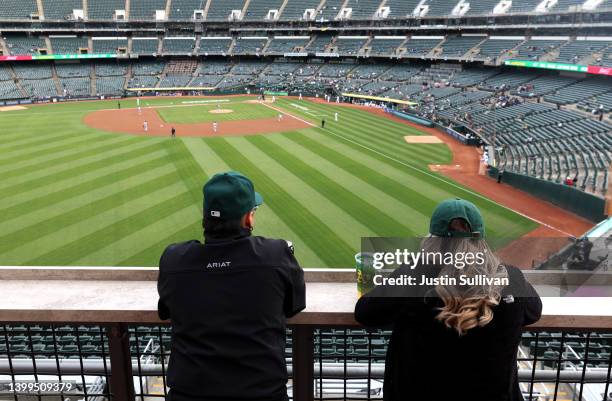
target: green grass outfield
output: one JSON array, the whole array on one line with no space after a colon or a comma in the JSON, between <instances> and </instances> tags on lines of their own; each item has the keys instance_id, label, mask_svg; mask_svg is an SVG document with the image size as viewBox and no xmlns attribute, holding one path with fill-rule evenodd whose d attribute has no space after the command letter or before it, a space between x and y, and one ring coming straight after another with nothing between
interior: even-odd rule
<instances>
[{"instance_id":1,"label":"green grass outfield","mask_svg":"<svg viewBox=\"0 0 612 401\"><path fill-rule=\"evenodd\" d=\"M438 201L459 195L476 203L484 212L489 235L508 239L515 238L535 228L536 224L465 189L445 178L428 170L428 163L449 163L451 156L446 145L409 145L403 139L404 135L420 135L418 130L363 111L302 101L281 99L275 105L314 122L327 115L327 129L311 128L299 131L259 136L173 139L115 134L96 131L82 124L81 119L90 111L117 107L116 101L72 103L36 106L26 111L0 112L0 265L19 265L156 266L166 244L201 237L201 186L213 173L231 169L240 171L251 177L265 199L265 206L258 210L255 234L290 239L295 243L297 257L304 267L351 267L362 236L408 236L426 234L429 216ZM184 105L182 98L160 98L143 101L144 105ZM160 109L187 116L190 107ZM122 108L135 107L135 100L121 100ZM247 107L233 116L247 116L254 110ZM336 110L341 114L337 124L331 117ZM229 98L233 103L241 98Z\"/></svg>"}]
</instances>

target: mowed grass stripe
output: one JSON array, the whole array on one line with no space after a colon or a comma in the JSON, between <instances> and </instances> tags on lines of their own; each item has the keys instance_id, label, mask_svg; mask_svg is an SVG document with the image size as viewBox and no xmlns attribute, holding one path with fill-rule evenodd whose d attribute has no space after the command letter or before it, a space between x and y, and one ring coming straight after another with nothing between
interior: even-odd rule
<instances>
[{"instance_id":1,"label":"mowed grass stripe","mask_svg":"<svg viewBox=\"0 0 612 401\"><path fill-rule=\"evenodd\" d=\"M20 176L20 177L32 172L45 171L49 168L72 163L84 158L95 156L103 152L115 150L119 145L138 142L136 138L124 136L125 137L115 137L115 139L94 144L90 147L83 149L75 149L69 148L59 154L55 154L45 157L40 157L25 158L8 166L3 167L0 173L0 179L4 180L11 177Z\"/></svg>"},{"instance_id":2,"label":"mowed grass stripe","mask_svg":"<svg viewBox=\"0 0 612 401\"><path fill-rule=\"evenodd\" d=\"M132 267L136 266L141 267L153 266L157 267L159 262L159 258L167 246L171 244L184 241L189 239L202 238L202 231L201 226L190 221L185 221L182 227L173 233L162 238L153 244L149 244L146 248L141 250L137 253L116 263L116 266L128 266ZM157 237L164 233L157 233Z\"/></svg>"},{"instance_id":3,"label":"mowed grass stripe","mask_svg":"<svg viewBox=\"0 0 612 401\"><path fill-rule=\"evenodd\" d=\"M271 208L265 206L257 210L256 225L253 234L265 236L271 238L282 238L290 240L299 245L295 248L296 256L302 265L309 266L324 266L323 262L313 250L308 247L302 239L280 218L275 213ZM232 170L206 143L206 139L193 138L181 138L195 159L209 177L217 173ZM232 143L243 151L249 153L251 152L251 148L245 148L243 141L237 142L239 138L232 138ZM259 156L256 156L258 161L258 167L267 172L263 162ZM198 238L203 234L200 232ZM262 195L266 198L266 193ZM290 189L285 188L286 191Z\"/></svg>"},{"instance_id":4,"label":"mowed grass stripe","mask_svg":"<svg viewBox=\"0 0 612 401\"><path fill-rule=\"evenodd\" d=\"M314 169L346 191L356 196L365 204L372 206L370 210L377 211L381 214L395 220L408 227L421 227L427 223L429 217L411 208L405 199L397 199L371 185L368 176L361 176L349 171L343 170L331 162L288 138L292 133L284 135L269 135L265 137L273 142L286 152ZM385 236L393 236L413 234L417 231L407 232L400 227L396 227L392 225L385 225ZM409 213L412 217L411 221L407 222L401 218ZM380 232L373 231L373 236L383 236ZM387 185L394 185L391 181L387 179ZM363 236L369 236L364 233L356 232ZM361 209L362 205L354 205Z\"/></svg>"},{"instance_id":5,"label":"mowed grass stripe","mask_svg":"<svg viewBox=\"0 0 612 401\"><path fill-rule=\"evenodd\" d=\"M50 252L41 255L26 262L29 265L38 265L51 263L57 265L68 265L88 254L94 252L110 242L114 242L118 239L123 238L141 229L146 225L152 222L159 221L181 209L186 207L192 205L192 197L188 190L168 199L159 199L151 198L151 202L158 202L149 207L130 216L122 219L110 225L69 243L59 247Z\"/></svg>"},{"instance_id":6,"label":"mowed grass stripe","mask_svg":"<svg viewBox=\"0 0 612 401\"><path fill-rule=\"evenodd\" d=\"M315 146L324 146L344 156L354 160L358 160L361 165L366 166L391 179L409 188L418 190L424 196L436 202L453 196L453 195L437 185L431 185L431 177L427 177L420 174L415 174L413 170L399 163L390 160L366 149L333 135L329 135L316 129L302 130L302 134L318 144ZM427 186L427 191L421 190Z\"/></svg>"},{"instance_id":7,"label":"mowed grass stripe","mask_svg":"<svg viewBox=\"0 0 612 401\"><path fill-rule=\"evenodd\" d=\"M63 189L55 191L45 191L45 195L8 207L0 209L0 214L6 220L27 214L43 208L50 207L63 201L68 198L76 197L97 189L112 185L115 183L153 169L166 162L167 156L162 154L130 166L125 167L121 170L117 171L112 171L104 175L82 183Z\"/></svg>"},{"instance_id":8,"label":"mowed grass stripe","mask_svg":"<svg viewBox=\"0 0 612 401\"><path fill-rule=\"evenodd\" d=\"M286 135L286 138L306 148L332 163L339 168L358 177L362 177L371 185L390 196L403 203L409 208L419 213L423 216L430 216L432 209L432 205L435 204L435 200L423 195L423 191L405 187L401 182L396 181L391 178L372 169L363 164L361 156L354 158L349 157L323 144L312 139L305 134L296 134L294 135Z\"/></svg>"},{"instance_id":9,"label":"mowed grass stripe","mask_svg":"<svg viewBox=\"0 0 612 401\"><path fill-rule=\"evenodd\" d=\"M98 248L92 250L76 260L71 261L71 264L82 266L95 265L96 261L105 260L113 267L123 260L128 259L146 249L157 242L159 235L164 236L169 232L173 232L178 227L183 228L188 224L194 227L199 226L198 222L201 218L200 213L191 202L181 209L180 204L169 205L175 210L162 211L166 213L152 219L150 215L140 216L133 216L149 223L143 227L141 221L135 221L132 230L123 223L114 224L116 230L111 239L116 240L109 243L106 236L102 237L102 242ZM161 250L155 253L148 254L137 266L157 266L161 254ZM92 233L88 242L97 241ZM165 245L178 241L173 239ZM194 237L178 239L184 241ZM170 199L162 203L168 203L174 200ZM116 233L120 238L115 238ZM160 208L162 204L158 201Z\"/></svg>"},{"instance_id":10,"label":"mowed grass stripe","mask_svg":"<svg viewBox=\"0 0 612 401\"><path fill-rule=\"evenodd\" d=\"M150 198L144 197L140 197L128 200L114 208L98 213L89 216L77 224L61 229L40 237L27 244L20 246L13 250L2 254L2 260L10 260L18 255L21 259L21 263L25 263L44 254L52 252L63 246L72 242L80 240L89 235L99 230L114 224L120 220L131 216L140 211L147 209L153 205L175 196L184 190L182 184L178 182L155 190L149 194L151 198L158 199L156 203L151 203ZM86 256L84 253L78 257Z\"/></svg>"},{"instance_id":11,"label":"mowed grass stripe","mask_svg":"<svg viewBox=\"0 0 612 401\"><path fill-rule=\"evenodd\" d=\"M339 113L340 117L337 123L331 119L327 119L326 130L341 130L351 136L365 132L367 136L359 135L365 140L371 143L375 142L381 147L392 145L388 150L392 152L401 152L406 156L425 162L450 160L449 151L445 145L426 145L420 146L407 144L403 138L407 135L426 135L417 129L412 127L366 111L348 107L324 105L303 100L300 104L315 111L328 114L326 110L332 108ZM308 117L313 121L318 124L317 120L308 115L305 110L295 109L296 113L291 114L299 114L304 117Z\"/></svg>"},{"instance_id":12,"label":"mowed grass stripe","mask_svg":"<svg viewBox=\"0 0 612 401\"><path fill-rule=\"evenodd\" d=\"M242 154L249 155L249 159L255 161L258 168L265 174L267 178L282 186L283 190L291 195L306 209L329 227L340 238L354 250L358 250L360 246L360 236L375 236L376 234L367 227L361 224L350 215L329 200L305 182L298 176L286 169L274 159L247 140L247 137L234 137L226 139L234 148L239 149ZM304 262L308 261L308 267L320 267L325 265L319 258L313 259L308 259L308 254L301 253L298 249L299 256L304 258ZM286 237L299 245L295 249L310 248L307 244L305 247L298 241L302 238L298 235L294 237ZM321 251L315 250L317 256Z\"/></svg>"},{"instance_id":13,"label":"mowed grass stripe","mask_svg":"<svg viewBox=\"0 0 612 401\"><path fill-rule=\"evenodd\" d=\"M274 212L302 238L309 247L317 252L319 256L328 266L337 267L345 267L347 262L353 257L354 250L323 222L302 205L291 195L283 190L281 186L272 180L252 162L248 160L248 155L244 155L232 146L223 138L210 138L206 142L216 154L220 157L233 169L241 172L249 176L262 193L267 194L266 203Z\"/></svg>"},{"instance_id":14,"label":"mowed grass stripe","mask_svg":"<svg viewBox=\"0 0 612 401\"><path fill-rule=\"evenodd\" d=\"M326 109L332 108L340 113L340 119L337 123L332 120L327 120L326 129L334 131L338 130L351 137L357 136L370 145L375 144L377 148L384 149L387 153L413 161L417 161L425 163L441 163L450 162L450 152L445 145L410 145L403 140L405 135L426 135L415 128L366 111L348 107L323 105L302 100L303 107L313 108L322 114ZM308 117L304 110L294 109L303 116Z\"/></svg>"},{"instance_id":15,"label":"mowed grass stripe","mask_svg":"<svg viewBox=\"0 0 612 401\"><path fill-rule=\"evenodd\" d=\"M91 251L87 253L103 252L108 260L113 264L128 257L133 253L137 253L145 244L140 243L141 247L126 249L121 245L125 242L131 242L125 238L130 237L139 232L143 233L149 230L148 235L144 235L140 238L154 238L155 232L151 231L157 229L161 232L165 232L169 227L161 227L167 218L171 217L176 213L183 211L188 207L191 211L189 220L196 224L199 215L196 205L200 196L196 183L201 183L207 179L206 175L191 156L188 150L180 140L166 140L161 143L166 152L165 156L150 165L152 169L156 165L163 165L165 161L171 171L173 166L177 177L176 182L182 190L180 196L165 200L152 197L151 204L165 203L150 208L133 216L127 217L111 226L103 228L71 243L40 257L42 260L46 257L59 262L66 261L57 259L62 250L73 254L80 242L86 245L90 243L97 243L97 251Z\"/></svg>"},{"instance_id":16,"label":"mowed grass stripe","mask_svg":"<svg viewBox=\"0 0 612 401\"><path fill-rule=\"evenodd\" d=\"M31 157L42 157L48 155L52 155L56 153L64 151L67 149L79 149L99 142L103 142L112 139L112 137L100 135L87 135L83 136L79 135L62 141L36 146L29 146L25 149L21 149L10 152L0 154L0 166L10 164Z\"/></svg>"},{"instance_id":17,"label":"mowed grass stripe","mask_svg":"<svg viewBox=\"0 0 612 401\"><path fill-rule=\"evenodd\" d=\"M324 196L330 201L352 216L356 220L380 236L391 236L402 233L408 235L412 234L412 229L363 200L360 196L348 190L313 167L286 151L273 141L264 136L251 136L248 140L279 163L285 168L302 179L306 183Z\"/></svg>"},{"instance_id":18,"label":"mowed grass stripe","mask_svg":"<svg viewBox=\"0 0 612 401\"><path fill-rule=\"evenodd\" d=\"M36 146L40 144L56 142L79 135L74 133L66 133L64 131L52 134L47 134L33 133L28 135L18 134L7 140L3 134L2 142L0 145L0 153L8 152L30 146Z\"/></svg>"},{"instance_id":19,"label":"mowed grass stripe","mask_svg":"<svg viewBox=\"0 0 612 401\"><path fill-rule=\"evenodd\" d=\"M77 208L40 222L31 226L24 227L12 233L0 236L0 254L13 248L15 243L26 243L40 237L81 222L93 214L98 214L116 207L131 199L147 196L151 193L158 189L176 182L177 178L176 173L173 171L167 174L159 176L103 198L94 200Z\"/></svg>"},{"instance_id":20,"label":"mowed grass stripe","mask_svg":"<svg viewBox=\"0 0 612 401\"><path fill-rule=\"evenodd\" d=\"M74 164L67 161L65 163L69 168L56 173L47 174L45 169L41 169L38 174L32 176L22 181L7 187L0 187L2 194L0 194L0 199L36 189L49 183L58 182L75 177L83 173L106 169L108 166L143 156L150 155L162 149L162 145L158 143L141 142L137 148L117 148L117 146L110 146L103 152L99 149L92 154L82 155L76 159L81 161L81 157L87 161L95 155L95 160L85 164ZM113 153L104 157L107 151Z\"/></svg>"}]
</instances>

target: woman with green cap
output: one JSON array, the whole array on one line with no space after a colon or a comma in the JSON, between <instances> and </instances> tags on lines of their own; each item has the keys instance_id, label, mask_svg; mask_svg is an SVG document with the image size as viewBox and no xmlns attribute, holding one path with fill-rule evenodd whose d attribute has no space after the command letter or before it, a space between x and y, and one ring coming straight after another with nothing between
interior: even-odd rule
<instances>
[{"instance_id":1,"label":"woman with green cap","mask_svg":"<svg viewBox=\"0 0 612 401\"><path fill-rule=\"evenodd\" d=\"M387 350L384 390L384 401L408 401L412 400L443 401L451 400L516 401L523 400L517 377L517 352L523 327L539 320L542 306L539 296L517 268L502 264L484 240L485 234L484 222L478 208L470 202L458 198L442 202L435 210L430 221L430 235L421 242L421 250L424 254L454 256L454 258L432 258L437 262L401 267L392 272L392 277L408 276L415 277L415 282L432 282L421 278L446 278L441 284L404 287L379 286L359 300L355 309L356 320L367 326L393 325L393 333ZM481 255L470 259L467 263L453 264L452 259L466 261L465 255ZM470 280L476 277L487 277L484 281Z\"/></svg>"}]
</instances>

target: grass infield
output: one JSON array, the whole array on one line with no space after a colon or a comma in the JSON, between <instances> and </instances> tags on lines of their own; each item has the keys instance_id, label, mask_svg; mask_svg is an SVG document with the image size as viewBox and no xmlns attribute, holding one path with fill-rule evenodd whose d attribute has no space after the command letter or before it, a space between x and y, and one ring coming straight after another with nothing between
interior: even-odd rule
<instances>
[{"instance_id":1,"label":"grass infield","mask_svg":"<svg viewBox=\"0 0 612 401\"><path fill-rule=\"evenodd\" d=\"M426 165L450 163L452 156L444 144L407 144L405 135L423 135L419 130L360 110L281 98L274 106L317 124L322 117L327 119L326 130L315 127L298 131L258 136L195 138L168 138L123 135L97 131L82 124L82 118L91 111L118 108L117 101L71 103L33 106L26 110L0 113L0 217L2 224L0 235L0 265L19 265L156 266L162 251L169 243L201 237L201 185L214 173L230 169L240 171L252 178L265 200L265 205L258 210L256 234L289 239L294 243L298 259L304 267L351 267L362 236L410 236L426 234L429 215L439 201L452 197L462 197L476 203L483 211L489 236L510 240L536 228L535 223L478 196L428 169ZM262 105L239 103L245 98L233 97L221 100L177 98L142 99L142 107L164 106L156 110L167 122L188 123L228 119L249 120L276 117L278 112ZM217 108L217 101L222 109L233 109L232 114L212 114L207 111ZM136 107L136 100L121 100L121 108ZM339 122L333 122L334 112L339 112Z\"/></svg>"}]
</instances>

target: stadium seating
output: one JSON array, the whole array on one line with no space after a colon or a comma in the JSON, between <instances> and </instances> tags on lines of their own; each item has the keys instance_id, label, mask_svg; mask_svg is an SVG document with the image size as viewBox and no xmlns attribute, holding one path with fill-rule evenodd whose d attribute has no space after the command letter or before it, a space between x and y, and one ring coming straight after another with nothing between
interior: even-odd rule
<instances>
[{"instance_id":1,"label":"stadium seating","mask_svg":"<svg viewBox=\"0 0 612 401\"><path fill-rule=\"evenodd\" d=\"M24 64L20 63L14 65L13 68L17 76L22 79L33 79L44 80L52 78L52 70L50 64Z\"/></svg>"},{"instance_id":2,"label":"stadium seating","mask_svg":"<svg viewBox=\"0 0 612 401\"><path fill-rule=\"evenodd\" d=\"M90 96L91 92L91 80L88 78L72 78L70 79L60 79L60 88L63 92L64 96L76 97L79 96Z\"/></svg>"},{"instance_id":3,"label":"stadium seating","mask_svg":"<svg viewBox=\"0 0 612 401\"><path fill-rule=\"evenodd\" d=\"M341 8L344 3L344 0L326 0L322 7L317 15L316 19L319 21L334 21L340 12Z\"/></svg>"},{"instance_id":4,"label":"stadium seating","mask_svg":"<svg viewBox=\"0 0 612 401\"><path fill-rule=\"evenodd\" d=\"M143 61L134 64L132 68L133 75L159 75L163 70L165 66L165 63L161 61Z\"/></svg>"},{"instance_id":5,"label":"stadium seating","mask_svg":"<svg viewBox=\"0 0 612 401\"><path fill-rule=\"evenodd\" d=\"M400 45L405 41L405 38L394 38L374 37L368 46L370 48L369 55L372 56L384 56L395 55L399 49Z\"/></svg>"},{"instance_id":6,"label":"stadium seating","mask_svg":"<svg viewBox=\"0 0 612 401\"><path fill-rule=\"evenodd\" d=\"M196 42L195 38L185 38L167 37L163 39L163 54L190 54L194 52Z\"/></svg>"},{"instance_id":7,"label":"stadium seating","mask_svg":"<svg viewBox=\"0 0 612 401\"><path fill-rule=\"evenodd\" d=\"M210 21L228 21L233 10L242 10L244 6L245 0L209 0L210 3L206 19Z\"/></svg>"},{"instance_id":8,"label":"stadium seating","mask_svg":"<svg viewBox=\"0 0 612 401\"><path fill-rule=\"evenodd\" d=\"M115 54L119 53L119 49L123 48L127 49L128 45L128 40L125 38L116 38L118 39L110 38L98 38L94 37L92 41L93 45L93 53L98 54L104 54L108 53L111 54Z\"/></svg>"},{"instance_id":9,"label":"stadium seating","mask_svg":"<svg viewBox=\"0 0 612 401\"><path fill-rule=\"evenodd\" d=\"M160 81L159 87L165 88L178 87L186 87L188 83L192 80L192 77L187 75L170 75L163 77Z\"/></svg>"},{"instance_id":10,"label":"stadium seating","mask_svg":"<svg viewBox=\"0 0 612 401\"><path fill-rule=\"evenodd\" d=\"M426 3L429 7L429 10L426 16L441 16L450 15L453 9L458 2L457 0L430 0Z\"/></svg>"},{"instance_id":11,"label":"stadium seating","mask_svg":"<svg viewBox=\"0 0 612 401\"><path fill-rule=\"evenodd\" d=\"M214 37L201 37L200 44L198 50L198 54L203 55L218 55L227 54L233 39L225 37L218 38Z\"/></svg>"},{"instance_id":12,"label":"stadium seating","mask_svg":"<svg viewBox=\"0 0 612 401\"><path fill-rule=\"evenodd\" d=\"M166 10L166 0L130 0L130 4L129 17L130 20L155 20L155 14L157 10Z\"/></svg>"},{"instance_id":13,"label":"stadium seating","mask_svg":"<svg viewBox=\"0 0 612 401\"><path fill-rule=\"evenodd\" d=\"M478 88L491 91L500 90L506 90L513 89L533 79L537 78L538 74L535 72L525 72L509 71L494 76L481 83Z\"/></svg>"},{"instance_id":14,"label":"stadium seating","mask_svg":"<svg viewBox=\"0 0 612 401\"><path fill-rule=\"evenodd\" d=\"M280 17L280 21L296 21L303 20L304 14L307 9L316 10L321 1L319 0L287 0L285 7Z\"/></svg>"},{"instance_id":15,"label":"stadium seating","mask_svg":"<svg viewBox=\"0 0 612 401\"><path fill-rule=\"evenodd\" d=\"M347 8L352 8L351 19L356 20L372 20L374 17L381 3L381 0L348 0L345 6Z\"/></svg>"},{"instance_id":16,"label":"stadium seating","mask_svg":"<svg viewBox=\"0 0 612 401\"><path fill-rule=\"evenodd\" d=\"M263 38L255 37L251 38L247 37L245 38L240 38L236 39L235 44L233 50L233 54L260 54L268 42L268 38Z\"/></svg>"},{"instance_id":17,"label":"stadium seating","mask_svg":"<svg viewBox=\"0 0 612 401\"><path fill-rule=\"evenodd\" d=\"M89 45L88 42L88 38L84 37L62 37L50 36L51 48L53 54L79 54L81 49L88 49Z\"/></svg>"},{"instance_id":18,"label":"stadium seating","mask_svg":"<svg viewBox=\"0 0 612 401\"><path fill-rule=\"evenodd\" d=\"M142 55L149 54L149 55L158 53L159 41L157 38L147 37L133 37L132 40L132 53Z\"/></svg>"},{"instance_id":19,"label":"stadium seating","mask_svg":"<svg viewBox=\"0 0 612 401\"><path fill-rule=\"evenodd\" d=\"M461 57L472 48L484 39L482 36L462 36L458 37L450 37L443 43L442 48L442 57Z\"/></svg>"},{"instance_id":20,"label":"stadium seating","mask_svg":"<svg viewBox=\"0 0 612 401\"><path fill-rule=\"evenodd\" d=\"M91 20L108 20L113 19L116 10L126 10L126 0L97 0L95 1L88 1L88 18Z\"/></svg>"},{"instance_id":21,"label":"stadium seating","mask_svg":"<svg viewBox=\"0 0 612 401\"><path fill-rule=\"evenodd\" d=\"M293 52L298 48L302 48L309 42L310 38L308 37L276 37L272 39L266 50L266 54L281 54Z\"/></svg>"},{"instance_id":22,"label":"stadium seating","mask_svg":"<svg viewBox=\"0 0 612 401\"><path fill-rule=\"evenodd\" d=\"M327 34L318 34L306 48L308 51L313 52L323 52L330 43L332 39L332 36Z\"/></svg>"},{"instance_id":23,"label":"stadium seating","mask_svg":"<svg viewBox=\"0 0 612 401\"><path fill-rule=\"evenodd\" d=\"M495 7L499 2L498 0L481 0L477 1L470 1L469 4L470 6L467 15L481 15L492 14Z\"/></svg>"},{"instance_id":24,"label":"stadium seating","mask_svg":"<svg viewBox=\"0 0 612 401\"><path fill-rule=\"evenodd\" d=\"M129 80L128 87L131 88L151 88L156 87L159 81L159 77L155 76L145 75L136 75Z\"/></svg>"},{"instance_id":25,"label":"stadium seating","mask_svg":"<svg viewBox=\"0 0 612 401\"><path fill-rule=\"evenodd\" d=\"M219 82L222 79L221 76L215 75L204 75L198 76L193 78L191 82L187 83L189 87L215 87Z\"/></svg>"},{"instance_id":26,"label":"stadium seating","mask_svg":"<svg viewBox=\"0 0 612 401\"><path fill-rule=\"evenodd\" d=\"M338 37L332 46L332 47L336 48L338 54L343 55L349 56L353 56L359 54L360 50L365 44L368 40L368 38Z\"/></svg>"},{"instance_id":27,"label":"stadium seating","mask_svg":"<svg viewBox=\"0 0 612 401\"><path fill-rule=\"evenodd\" d=\"M0 14L4 19L11 20L29 20L32 14L38 14L38 10L37 5L35 0L2 0L0 3Z\"/></svg>"},{"instance_id":28,"label":"stadium seating","mask_svg":"<svg viewBox=\"0 0 612 401\"><path fill-rule=\"evenodd\" d=\"M599 53L610 45L610 42L604 41L596 41L576 40L565 45L560 48L559 54L554 61L576 64L581 64L581 61L591 56L595 53Z\"/></svg>"},{"instance_id":29,"label":"stadium seating","mask_svg":"<svg viewBox=\"0 0 612 401\"><path fill-rule=\"evenodd\" d=\"M196 75L222 75L227 73L231 70L232 66L231 64L225 62L213 61L207 61L205 62L200 62L196 70Z\"/></svg>"},{"instance_id":30,"label":"stadium seating","mask_svg":"<svg viewBox=\"0 0 612 401\"><path fill-rule=\"evenodd\" d=\"M57 89L54 82L49 79L36 79L32 80L28 79L23 79L25 80L21 80L21 85L28 94L29 98L40 98L57 97L58 95Z\"/></svg>"},{"instance_id":31,"label":"stadium seating","mask_svg":"<svg viewBox=\"0 0 612 401\"><path fill-rule=\"evenodd\" d=\"M96 76L100 77L123 76L127 75L128 69L128 65L125 63L114 62L110 62L106 63L99 62L95 64L95 68Z\"/></svg>"},{"instance_id":32,"label":"stadium seating","mask_svg":"<svg viewBox=\"0 0 612 401\"><path fill-rule=\"evenodd\" d=\"M407 56L417 56L421 57L427 54L443 40L439 39L417 38L411 38L405 43L406 53Z\"/></svg>"},{"instance_id":33,"label":"stadium seating","mask_svg":"<svg viewBox=\"0 0 612 401\"><path fill-rule=\"evenodd\" d=\"M538 60L547 53L552 51L560 46L566 42L562 40L529 40L517 47L517 53L515 58L521 59Z\"/></svg>"},{"instance_id":34,"label":"stadium seating","mask_svg":"<svg viewBox=\"0 0 612 401\"><path fill-rule=\"evenodd\" d=\"M28 54L32 55L39 54L38 49L46 49L46 43L42 38L34 36L18 35L6 34L4 38L6 43L9 50L12 55L24 55Z\"/></svg>"},{"instance_id":35,"label":"stadium seating","mask_svg":"<svg viewBox=\"0 0 612 401\"><path fill-rule=\"evenodd\" d=\"M576 78L553 76L543 76L530 81L528 87L522 88L520 86L518 91L512 91L517 95L525 97L531 97L545 95L577 82Z\"/></svg>"},{"instance_id":36,"label":"stadium seating","mask_svg":"<svg viewBox=\"0 0 612 401\"><path fill-rule=\"evenodd\" d=\"M57 19L59 20L74 19L72 13L73 10L83 10L83 0L45 0L41 3L43 4L43 11L46 19Z\"/></svg>"},{"instance_id":37,"label":"stadium seating","mask_svg":"<svg viewBox=\"0 0 612 401\"><path fill-rule=\"evenodd\" d=\"M62 64L56 63L55 66L56 72L58 77L63 78L89 77L91 73L91 65L87 64Z\"/></svg>"},{"instance_id":38,"label":"stadium seating","mask_svg":"<svg viewBox=\"0 0 612 401\"><path fill-rule=\"evenodd\" d=\"M194 11L199 10L203 11L206 4L206 0L172 0L169 18L171 20L192 20L194 17Z\"/></svg>"},{"instance_id":39,"label":"stadium seating","mask_svg":"<svg viewBox=\"0 0 612 401\"><path fill-rule=\"evenodd\" d=\"M590 79L587 79L565 87L550 95L544 97L545 100L557 104L564 104L577 103L588 98L602 94L612 90L612 84L608 78L594 78Z\"/></svg>"},{"instance_id":40,"label":"stadium seating","mask_svg":"<svg viewBox=\"0 0 612 401\"><path fill-rule=\"evenodd\" d=\"M479 45L478 50L478 55L474 58L481 59L494 59L507 52L519 45L523 40L519 39L489 39Z\"/></svg>"},{"instance_id":41,"label":"stadium seating","mask_svg":"<svg viewBox=\"0 0 612 401\"><path fill-rule=\"evenodd\" d=\"M266 20L268 16L269 10L280 10L284 0L250 0L249 5L244 16L243 15L243 20L247 21L260 20Z\"/></svg>"},{"instance_id":42,"label":"stadium seating","mask_svg":"<svg viewBox=\"0 0 612 401\"><path fill-rule=\"evenodd\" d=\"M404 18L412 16L415 9L420 2L419 0L389 0L384 4L390 8L389 18Z\"/></svg>"}]
</instances>

